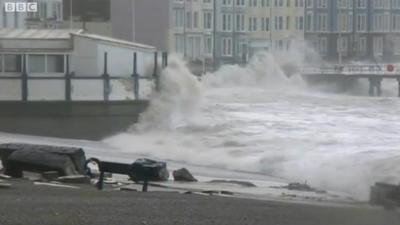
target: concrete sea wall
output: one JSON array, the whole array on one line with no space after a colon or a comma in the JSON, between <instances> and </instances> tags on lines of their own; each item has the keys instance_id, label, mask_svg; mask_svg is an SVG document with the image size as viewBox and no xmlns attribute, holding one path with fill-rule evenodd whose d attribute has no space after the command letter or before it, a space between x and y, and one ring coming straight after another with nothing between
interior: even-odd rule
<instances>
[{"instance_id":1,"label":"concrete sea wall","mask_svg":"<svg viewBox=\"0 0 400 225\"><path fill-rule=\"evenodd\" d=\"M149 103L147 100L129 100L125 101L80 101L76 102L56 101L32 101L28 102L14 101L0 101L0 132L4 132L33 135L92 140L99 140L103 138L126 130L137 121L139 116L147 107Z\"/></svg>"}]
</instances>

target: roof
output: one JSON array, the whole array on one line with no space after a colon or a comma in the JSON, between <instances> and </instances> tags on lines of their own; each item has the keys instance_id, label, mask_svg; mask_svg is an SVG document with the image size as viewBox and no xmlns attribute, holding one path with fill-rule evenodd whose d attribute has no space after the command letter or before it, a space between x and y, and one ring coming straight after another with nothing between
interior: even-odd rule
<instances>
[{"instance_id":1,"label":"roof","mask_svg":"<svg viewBox=\"0 0 400 225\"><path fill-rule=\"evenodd\" d=\"M0 29L0 39L9 39L16 40L14 39L29 40L67 40L74 36L92 39L93 40L105 42L109 44L130 48L140 48L146 50L155 50L156 48L152 46L113 38L105 36L94 34L87 33L82 30L74 29Z\"/></svg>"},{"instance_id":2,"label":"roof","mask_svg":"<svg viewBox=\"0 0 400 225\"><path fill-rule=\"evenodd\" d=\"M72 33L72 35L91 39L105 42L116 45L118 45L130 48L139 48L149 50L153 50L157 49L153 46L137 43L109 37L100 35L85 33L86 32L82 32L78 33Z\"/></svg>"},{"instance_id":3,"label":"roof","mask_svg":"<svg viewBox=\"0 0 400 225\"><path fill-rule=\"evenodd\" d=\"M75 29L76 30L66 29L54 29L50 30L40 29L0 29L0 39L50 39L48 40L55 39L70 39L71 37L71 33L75 33L78 34L82 32L83 32L83 30L79 30Z\"/></svg>"}]
</instances>

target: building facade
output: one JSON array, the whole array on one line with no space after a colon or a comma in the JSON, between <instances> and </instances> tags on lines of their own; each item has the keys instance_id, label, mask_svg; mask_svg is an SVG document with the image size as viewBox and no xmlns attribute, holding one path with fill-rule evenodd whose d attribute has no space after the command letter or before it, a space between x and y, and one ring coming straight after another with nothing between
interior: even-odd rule
<instances>
[{"instance_id":1,"label":"building facade","mask_svg":"<svg viewBox=\"0 0 400 225\"><path fill-rule=\"evenodd\" d=\"M258 51L282 51L290 48L290 44L293 39L304 38L304 0L214 0L171 0L170 35L170 51L180 53L190 61L195 60L203 60L203 62L210 62L216 65L229 64L239 64L246 63L248 59Z\"/></svg>"},{"instance_id":2,"label":"building facade","mask_svg":"<svg viewBox=\"0 0 400 225\"><path fill-rule=\"evenodd\" d=\"M11 1L7 0L0 0L0 28L10 28L31 29L29 28L38 29L53 29L60 28L62 24L63 19L62 0L35 0L38 4L38 12L5 12L5 2L33 2L28 0L15 0Z\"/></svg>"},{"instance_id":3,"label":"building facade","mask_svg":"<svg viewBox=\"0 0 400 225\"><path fill-rule=\"evenodd\" d=\"M306 0L306 8L305 12L306 24L305 37L318 53L326 60L335 63L342 63L352 61L391 62L396 61L400 59L400 0L360 0Z\"/></svg>"}]
</instances>

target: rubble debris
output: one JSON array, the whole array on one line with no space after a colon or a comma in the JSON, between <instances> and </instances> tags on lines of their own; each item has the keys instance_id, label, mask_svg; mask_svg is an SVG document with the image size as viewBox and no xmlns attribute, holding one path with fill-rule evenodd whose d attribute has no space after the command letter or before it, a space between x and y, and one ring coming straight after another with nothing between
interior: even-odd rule
<instances>
[{"instance_id":1,"label":"rubble debris","mask_svg":"<svg viewBox=\"0 0 400 225\"><path fill-rule=\"evenodd\" d=\"M56 180L63 183L86 184L90 184L90 178L86 176L80 175L73 175L71 176L66 176L60 177Z\"/></svg>"},{"instance_id":2,"label":"rubble debris","mask_svg":"<svg viewBox=\"0 0 400 225\"><path fill-rule=\"evenodd\" d=\"M52 187L65 188L76 189L80 189L80 187L68 185L54 183L42 182L34 182L34 185L43 186L48 186Z\"/></svg>"},{"instance_id":3,"label":"rubble debris","mask_svg":"<svg viewBox=\"0 0 400 225\"><path fill-rule=\"evenodd\" d=\"M220 192L222 195L228 195L232 196L235 194L233 192L224 190Z\"/></svg>"},{"instance_id":4,"label":"rubble debris","mask_svg":"<svg viewBox=\"0 0 400 225\"><path fill-rule=\"evenodd\" d=\"M11 188L12 185L8 183L6 183L0 182L0 189L7 189Z\"/></svg>"},{"instance_id":5,"label":"rubble debris","mask_svg":"<svg viewBox=\"0 0 400 225\"><path fill-rule=\"evenodd\" d=\"M57 171L62 175L73 175L84 174L85 153L81 148L65 147L41 145L24 144L16 143L10 144L0 144L0 155L2 164L5 168L4 174L14 177L22 177L23 175L22 171L40 172Z\"/></svg>"},{"instance_id":6,"label":"rubble debris","mask_svg":"<svg viewBox=\"0 0 400 225\"><path fill-rule=\"evenodd\" d=\"M250 182L245 181L229 180L212 180L208 182L211 183L221 183L232 184L239 185L245 187L256 187L256 185Z\"/></svg>"},{"instance_id":7,"label":"rubble debris","mask_svg":"<svg viewBox=\"0 0 400 225\"><path fill-rule=\"evenodd\" d=\"M220 192L219 191L211 190L207 190L205 191L201 191L201 193L202 193L210 195L219 194Z\"/></svg>"},{"instance_id":8,"label":"rubble debris","mask_svg":"<svg viewBox=\"0 0 400 225\"><path fill-rule=\"evenodd\" d=\"M324 190L320 190L312 187L306 183L289 183L289 184L285 186L271 187L274 188L281 188L296 191L309 192L313 192L319 194L323 194L328 193Z\"/></svg>"},{"instance_id":9,"label":"rubble debris","mask_svg":"<svg viewBox=\"0 0 400 225\"><path fill-rule=\"evenodd\" d=\"M59 177L59 173L56 171L46 171L48 172L43 172L41 175L44 180L51 181L57 180Z\"/></svg>"},{"instance_id":10,"label":"rubble debris","mask_svg":"<svg viewBox=\"0 0 400 225\"><path fill-rule=\"evenodd\" d=\"M122 186L121 188L120 186L120 191L128 191L137 192L138 190L136 188L128 186Z\"/></svg>"},{"instance_id":11,"label":"rubble debris","mask_svg":"<svg viewBox=\"0 0 400 225\"><path fill-rule=\"evenodd\" d=\"M11 176L9 176L4 174L0 174L0 179L11 179Z\"/></svg>"},{"instance_id":12,"label":"rubble debris","mask_svg":"<svg viewBox=\"0 0 400 225\"><path fill-rule=\"evenodd\" d=\"M175 181L193 182L197 182L198 180L190 173L188 169L184 168L181 168L181 169L173 171L173 176Z\"/></svg>"},{"instance_id":13,"label":"rubble debris","mask_svg":"<svg viewBox=\"0 0 400 225\"><path fill-rule=\"evenodd\" d=\"M396 185L378 182L373 186L371 187L370 192L370 204L375 205L380 205L385 207L385 209L393 209L399 206L400 206L400 185Z\"/></svg>"}]
</instances>

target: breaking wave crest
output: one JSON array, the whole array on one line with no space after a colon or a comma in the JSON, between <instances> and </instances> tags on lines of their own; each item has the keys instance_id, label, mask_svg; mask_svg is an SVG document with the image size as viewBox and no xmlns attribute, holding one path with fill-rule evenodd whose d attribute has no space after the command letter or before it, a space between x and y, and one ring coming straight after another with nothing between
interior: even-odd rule
<instances>
[{"instance_id":1,"label":"breaking wave crest","mask_svg":"<svg viewBox=\"0 0 400 225\"><path fill-rule=\"evenodd\" d=\"M154 94L148 110L140 116L140 120L127 132L109 138L104 141L127 151L167 160L182 162L195 165L253 172L259 172L282 177L301 182L306 180L319 187L344 191L363 199L367 197L369 185L378 180L394 182L399 182L400 154L394 151L400 124L396 119L400 108L400 104L392 99L385 99L391 103L369 98L321 94L310 91L297 73L297 68L303 64L301 55L298 51L280 55L257 53L246 66L231 65L223 66L214 73L208 73L200 79L190 73L183 60L176 56L171 57L168 66L161 75L161 93Z\"/></svg>"}]
</instances>

